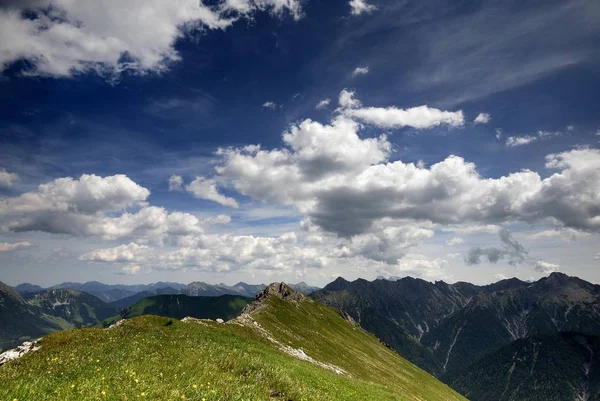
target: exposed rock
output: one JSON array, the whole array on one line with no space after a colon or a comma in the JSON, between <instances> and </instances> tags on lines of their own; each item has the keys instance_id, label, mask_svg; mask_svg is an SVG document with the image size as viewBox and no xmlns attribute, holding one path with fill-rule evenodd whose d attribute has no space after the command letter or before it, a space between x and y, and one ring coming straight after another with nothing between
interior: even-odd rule
<instances>
[{"instance_id":1,"label":"exposed rock","mask_svg":"<svg viewBox=\"0 0 600 401\"><path fill-rule=\"evenodd\" d=\"M311 363L334 372L337 374L342 375L350 376L349 373L340 367L335 365L322 362L315 359L306 354L302 348L294 348L279 341L267 330L249 314L244 313L237 318L230 321L229 324L235 324L248 327L255 331L267 339L279 348L279 349L287 354L297 358Z\"/></svg>"},{"instance_id":2,"label":"exposed rock","mask_svg":"<svg viewBox=\"0 0 600 401\"><path fill-rule=\"evenodd\" d=\"M263 306L264 301L265 301L272 297L276 297L286 301L299 302L305 301L310 299L300 292L296 291L286 284L282 282L276 282L269 285L257 295L254 302L243 309L242 314L250 314L260 310Z\"/></svg>"},{"instance_id":3,"label":"exposed rock","mask_svg":"<svg viewBox=\"0 0 600 401\"><path fill-rule=\"evenodd\" d=\"M221 324L224 323L224 320L220 318L218 318L217 317L216 322Z\"/></svg>"},{"instance_id":4,"label":"exposed rock","mask_svg":"<svg viewBox=\"0 0 600 401\"><path fill-rule=\"evenodd\" d=\"M17 347L13 349L8 350L0 354L0 366L6 363L17 359L30 352L36 351L40 349L39 340L35 340L33 341L27 341Z\"/></svg>"},{"instance_id":5,"label":"exposed rock","mask_svg":"<svg viewBox=\"0 0 600 401\"><path fill-rule=\"evenodd\" d=\"M120 319L108 327L107 329L112 329L121 326L125 323L126 319Z\"/></svg>"}]
</instances>

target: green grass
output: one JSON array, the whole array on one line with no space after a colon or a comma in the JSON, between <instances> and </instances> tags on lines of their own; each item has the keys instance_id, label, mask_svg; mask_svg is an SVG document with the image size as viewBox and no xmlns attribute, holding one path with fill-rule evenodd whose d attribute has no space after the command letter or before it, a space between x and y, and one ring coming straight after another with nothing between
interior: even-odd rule
<instances>
[{"instance_id":1,"label":"green grass","mask_svg":"<svg viewBox=\"0 0 600 401\"><path fill-rule=\"evenodd\" d=\"M78 329L50 334L43 339L41 350L0 367L0 401L87 400L173 400L223 401L292 400L296 401L401 400L464 400L460 396L434 378L398 356L362 330L347 323L333 310L314 302L293 303L270 299L267 307L253 316L281 342L303 348L308 355L323 362L336 364L346 370L350 375L341 375L286 354L251 328L233 324L182 322L167 317L143 316L130 319L121 326L108 330L97 328Z\"/></svg>"}]
</instances>

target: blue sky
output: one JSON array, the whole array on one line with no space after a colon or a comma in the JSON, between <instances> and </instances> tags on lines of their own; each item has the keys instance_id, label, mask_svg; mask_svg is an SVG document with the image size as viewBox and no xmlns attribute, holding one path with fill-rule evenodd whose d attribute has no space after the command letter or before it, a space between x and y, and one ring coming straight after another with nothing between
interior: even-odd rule
<instances>
[{"instance_id":1,"label":"blue sky","mask_svg":"<svg viewBox=\"0 0 600 401\"><path fill-rule=\"evenodd\" d=\"M0 278L11 285L26 281L47 285L62 281L149 282L161 280L223 282L305 281L321 285L340 275L348 278L410 275L432 280L488 282L517 274L522 279L536 278L557 270L599 283L600 181L600 52L600 5L593 1L492 2L255 0L151 2L134 0L128 10L115 0L74 5L64 0L10 1L0 8Z\"/></svg>"}]
</instances>

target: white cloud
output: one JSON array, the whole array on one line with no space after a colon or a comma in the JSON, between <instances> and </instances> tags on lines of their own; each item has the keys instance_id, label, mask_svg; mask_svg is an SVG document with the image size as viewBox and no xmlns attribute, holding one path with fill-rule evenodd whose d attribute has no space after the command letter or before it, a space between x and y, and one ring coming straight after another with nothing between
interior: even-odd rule
<instances>
[{"instance_id":1,"label":"white cloud","mask_svg":"<svg viewBox=\"0 0 600 401\"><path fill-rule=\"evenodd\" d=\"M548 274L559 271L560 265L542 261L543 260L538 260L534 265L534 270L540 272L544 274Z\"/></svg>"},{"instance_id":2,"label":"white cloud","mask_svg":"<svg viewBox=\"0 0 600 401\"><path fill-rule=\"evenodd\" d=\"M27 248L33 246L30 242L24 241L20 242L12 243L3 242L0 242L0 253L10 251Z\"/></svg>"},{"instance_id":3,"label":"white cloud","mask_svg":"<svg viewBox=\"0 0 600 401\"><path fill-rule=\"evenodd\" d=\"M118 210L137 205L142 205L151 192L140 186L126 176L121 174L105 177L84 174L77 180L70 177L60 178L39 186L37 191L25 193L19 196L0 200L0 216L10 214L48 212L75 212L89 215L101 212Z\"/></svg>"},{"instance_id":4,"label":"white cloud","mask_svg":"<svg viewBox=\"0 0 600 401\"><path fill-rule=\"evenodd\" d=\"M562 134L561 132L554 132L539 130L535 135L515 136L511 136L507 138L506 143L507 146L512 147L520 146L532 143L542 139L544 139L555 136L558 136Z\"/></svg>"},{"instance_id":5,"label":"white cloud","mask_svg":"<svg viewBox=\"0 0 600 401\"><path fill-rule=\"evenodd\" d=\"M92 261L117 262L133 262L139 260L149 248L148 246L136 244L137 243L130 243L126 245L121 245L113 248L99 249L85 254L80 257L81 260Z\"/></svg>"},{"instance_id":6,"label":"white cloud","mask_svg":"<svg viewBox=\"0 0 600 401\"><path fill-rule=\"evenodd\" d=\"M398 277L409 276L422 278L430 280L447 280L452 277L447 270L448 262L443 259L414 259L400 259L396 265L386 265L379 269L379 274L386 276L393 276Z\"/></svg>"},{"instance_id":7,"label":"white cloud","mask_svg":"<svg viewBox=\"0 0 600 401\"><path fill-rule=\"evenodd\" d=\"M271 101L266 101L268 102L263 103L262 107L265 108L271 109L273 110L281 106L278 105Z\"/></svg>"},{"instance_id":8,"label":"white cloud","mask_svg":"<svg viewBox=\"0 0 600 401\"><path fill-rule=\"evenodd\" d=\"M357 67L353 70L352 75L354 77L361 75L365 75L369 73L369 67Z\"/></svg>"},{"instance_id":9,"label":"white cloud","mask_svg":"<svg viewBox=\"0 0 600 401\"><path fill-rule=\"evenodd\" d=\"M506 143L507 146L512 147L520 146L524 145L529 144L538 140L540 138L536 136L526 135L527 136L516 137L512 136L507 138Z\"/></svg>"},{"instance_id":10,"label":"white cloud","mask_svg":"<svg viewBox=\"0 0 600 401\"><path fill-rule=\"evenodd\" d=\"M214 179L208 179L201 177L195 177L197 178L184 188L189 192L193 194L196 198L210 200L218 203L222 205L237 208L239 207L237 201L233 198L222 195L218 190Z\"/></svg>"},{"instance_id":11,"label":"white cloud","mask_svg":"<svg viewBox=\"0 0 600 401\"><path fill-rule=\"evenodd\" d=\"M94 2L61 0L39 0L24 2L16 2L10 7L0 10L0 70L6 69L12 62L22 59L28 60L34 67L27 74L34 75L67 77L80 72L94 71L100 73L117 74L124 70L131 70L141 73L163 71L181 58L173 46L179 38L200 29L225 29L241 17L249 17L257 10L271 10L275 15L287 10L297 19L301 16L300 2L296 0L231 0L221 1L209 6L198 0L130 0L125 3L117 0L99 0ZM35 12L35 19L22 15L25 10Z\"/></svg>"},{"instance_id":12,"label":"white cloud","mask_svg":"<svg viewBox=\"0 0 600 401\"><path fill-rule=\"evenodd\" d=\"M464 243L464 239L461 237L454 237L447 241L446 240L446 245L449 246L453 246L460 245Z\"/></svg>"},{"instance_id":13,"label":"white cloud","mask_svg":"<svg viewBox=\"0 0 600 401\"><path fill-rule=\"evenodd\" d=\"M339 101L343 114L382 128L395 128L410 127L418 129L423 129L430 128L441 125L447 125L453 127L461 127L464 123L464 116L462 111L451 112L429 107L425 105L404 109L400 109L393 106L384 108L380 107L361 107L361 102L354 98L355 93L344 89L340 94Z\"/></svg>"},{"instance_id":14,"label":"white cloud","mask_svg":"<svg viewBox=\"0 0 600 401\"><path fill-rule=\"evenodd\" d=\"M595 255L594 258L596 260L600 260L600 253L599 253Z\"/></svg>"},{"instance_id":15,"label":"white cloud","mask_svg":"<svg viewBox=\"0 0 600 401\"><path fill-rule=\"evenodd\" d=\"M330 104L331 99L327 98L318 102L315 107L317 109L322 109L326 107Z\"/></svg>"},{"instance_id":16,"label":"white cloud","mask_svg":"<svg viewBox=\"0 0 600 401\"><path fill-rule=\"evenodd\" d=\"M18 175L14 173L10 173L8 172L4 169L0 169L0 188L7 188L11 187L16 180L18 180Z\"/></svg>"},{"instance_id":17,"label":"white cloud","mask_svg":"<svg viewBox=\"0 0 600 401\"><path fill-rule=\"evenodd\" d=\"M128 264L122 268L122 273L126 275L134 275L139 274L141 270L141 266L136 264Z\"/></svg>"},{"instance_id":18,"label":"white cloud","mask_svg":"<svg viewBox=\"0 0 600 401\"><path fill-rule=\"evenodd\" d=\"M495 131L496 132L495 136L497 140L500 140L502 138L503 134L503 133L502 129L498 128L496 128Z\"/></svg>"},{"instance_id":19,"label":"white cloud","mask_svg":"<svg viewBox=\"0 0 600 401\"><path fill-rule=\"evenodd\" d=\"M369 4L364 0L349 0L349 4L351 8L351 14L355 16L358 16L364 14L368 14L378 9L377 8L377 7L373 5Z\"/></svg>"},{"instance_id":20,"label":"white cloud","mask_svg":"<svg viewBox=\"0 0 600 401\"><path fill-rule=\"evenodd\" d=\"M350 91L346 89L343 89L340 93L339 95L338 102L341 108L353 108L360 107L361 104L360 101L354 98L355 94L355 92L354 91Z\"/></svg>"},{"instance_id":21,"label":"white cloud","mask_svg":"<svg viewBox=\"0 0 600 401\"><path fill-rule=\"evenodd\" d=\"M151 193L124 175L101 177L93 175L83 175L77 180L70 177L60 178L39 186L37 191L25 193L15 197L0 200L0 213L2 228L14 231L39 231L80 236L97 236L109 240L127 237L143 238L159 242L170 236L197 234L204 232L204 228L213 224L227 223L229 219L217 218L202 220L191 214L179 212L169 212L162 207L148 206L146 200ZM132 212L125 210L135 208Z\"/></svg>"},{"instance_id":22,"label":"white cloud","mask_svg":"<svg viewBox=\"0 0 600 401\"><path fill-rule=\"evenodd\" d=\"M494 274L494 278L498 280L499 281L508 279L508 277L502 274L498 273L496 274Z\"/></svg>"},{"instance_id":23,"label":"white cloud","mask_svg":"<svg viewBox=\"0 0 600 401\"><path fill-rule=\"evenodd\" d=\"M178 175L172 175L169 179L169 191L182 191L183 189L183 184L184 182L182 177Z\"/></svg>"},{"instance_id":24,"label":"white cloud","mask_svg":"<svg viewBox=\"0 0 600 401\"><path fill-rule=\"evenodd\" d=\"M487 124L491 119L491 115L488 113L479 113L473 122L476 124Z\"/></svg>"},{"instance_id":25,"label":"white cloud","mask_svg":"<svg viewBox=\"0 0 600 401\"><path fill-rule=\"evenodd\" d=\"M600 206L600 149L577 149L547 156L546 167L559 170L543 180L537 172L525 170L497 178L483 178L474 164L454 155L427 167L397 160L390 163L391 145L386 136L361 138L358 133L361 126L342 113L327 126L309 119L292 127L282 136L285 147L281 149L263 150L258 146L222 149L218 152L222 159L216 170L219 181L252 198L294 206L314 224L328 231L347 236L369 232L374 223L390 219L406 219L429 222L446 226L491 226L496 231L499 224L515 221L532 222L551 221L555 226L587 231L600 232L598 213Z\"/></svg>"}]
</instances>

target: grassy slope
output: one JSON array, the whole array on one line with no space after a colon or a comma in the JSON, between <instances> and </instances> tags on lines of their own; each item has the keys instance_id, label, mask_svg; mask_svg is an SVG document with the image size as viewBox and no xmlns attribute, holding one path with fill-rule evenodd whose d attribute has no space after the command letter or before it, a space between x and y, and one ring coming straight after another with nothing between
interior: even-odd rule
<instances>
[{"instance_id":1,"label":"grassy slope","mask_svg":"<svg viewBox=\"0 0 600 401\"><path fill-rule=\"evenodd\" d=\"M271 298L268 307L255 314L254 318L279 341L295 348L302 348L306 354L320 361L336 365L344 369L354 377L382 384L411 400L447 401L464 399L444 384L400 356L379 342L376 338L359 327L351 324L341 318L338 312L317 302L301 302L296 304Z\"/></svg>"},{"instance_id":2,"label":"grassy slope","mask_svg":"<svg viewBox=\"0 0 600 401\"><path fill-rule=\"evenodd\" d=\"M114 329L80 329L52 334L44 338L42 350L0 367L0 400L121 400L145 399L160 400L190 399L207 401L212 400L308 400L459 400L463 399L449 388L379 344L376 339L341 319L336 312L315 302L291 303L270 299L268 307L255 314L255 318L279 340L304 349L307 354L324 362L333 363L345 369L352 377L344 376L285 354L251 328L233 324L181 322L164 317L150 316L137 317Z\"/></svg>"}]
</instances>

